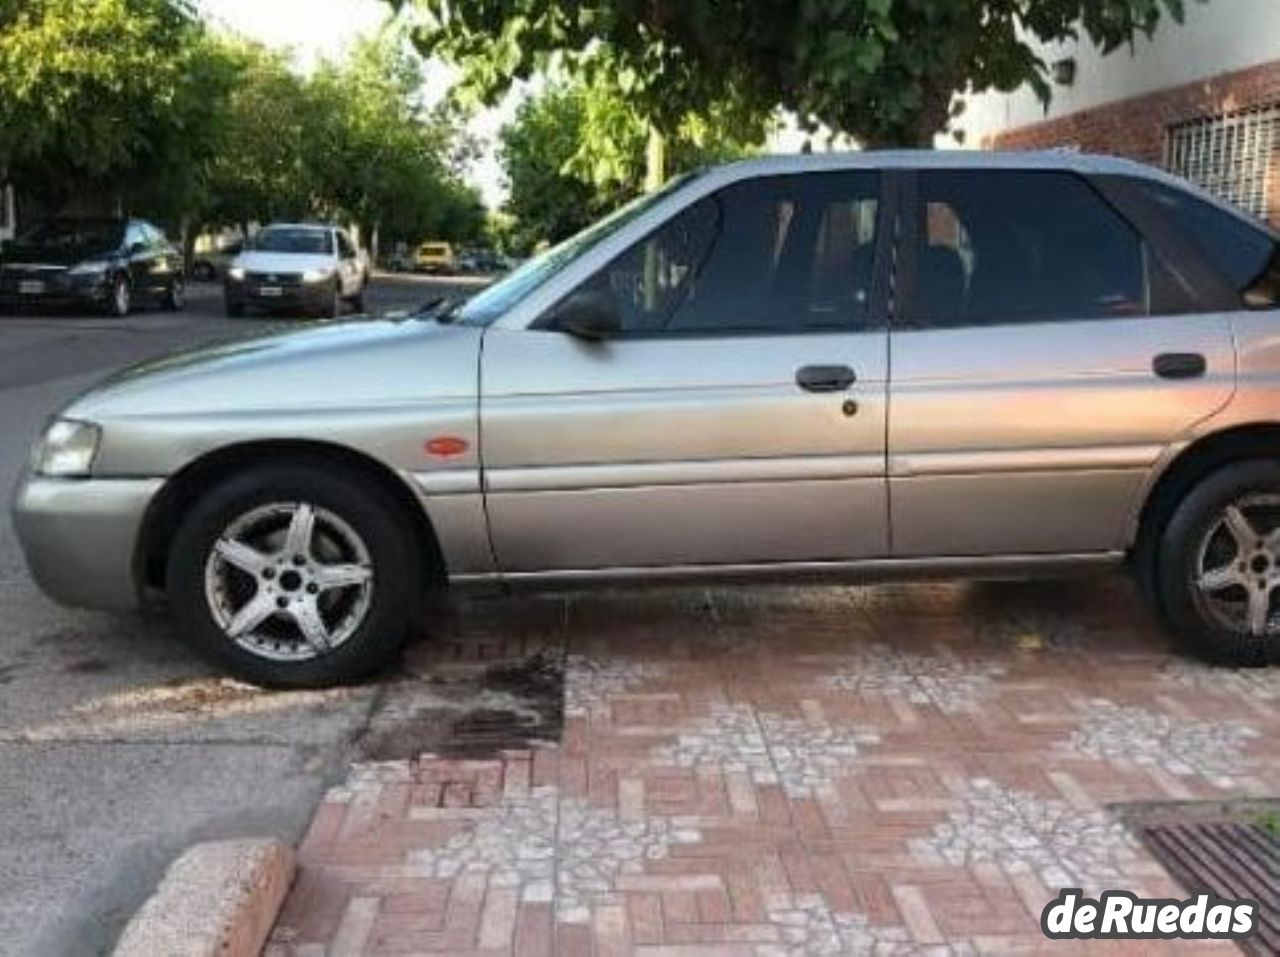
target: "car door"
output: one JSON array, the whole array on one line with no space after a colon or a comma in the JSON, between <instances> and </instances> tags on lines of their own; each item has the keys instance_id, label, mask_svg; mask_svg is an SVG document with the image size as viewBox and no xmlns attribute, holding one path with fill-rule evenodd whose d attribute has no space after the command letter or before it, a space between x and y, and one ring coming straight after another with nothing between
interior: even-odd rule
<instances>
[{"instance_id":1,"label":"car door","mask_svg":"<svg viewBox=\"0 0 1280 957\"><path fill-rule=\"evenodd\" d=\"M903 233L903 294L892 334L889 483L893 555L901 557L966 556L1115 552L1126 547L1130 516L1147 476L1166 449L1227 403L1234 389L1234 353L1228 321L1222 314L1201 314L1191 303L1192 295L1150 240L1107 199L1096 181L1066 170L940 168L920 170L908 188Z\"/></svg>"},{"instance_id":2,"label":"car door","mask_svg":"<svg viewBox=\"0 0 1280 957\"><path fill-rule=\"evenodd\" d=\"M136 296L142 297L154 295L156 282L154 276L157 253L142 221L129 221L125 231L124 246L127 257L131 288Z\"/></svg>"},{"instance_id":3,"label":"car door","mask_svg":"<svg viewBox=\"0 0 1280 957\"><path fill-rule=\"evenodd\" d=\"M864 172L757 178L735 183L684 208L597 273L526 329L490 328L483 346L481 419L487 507L496 561L506 574L839 561L884 555L887 549L885 478L886 337L882 304L887 257L880 175ZM567 302L601 302L620 320L621 332L605 341L585 341L556 328Z\"/></svg>"}]
</instances>

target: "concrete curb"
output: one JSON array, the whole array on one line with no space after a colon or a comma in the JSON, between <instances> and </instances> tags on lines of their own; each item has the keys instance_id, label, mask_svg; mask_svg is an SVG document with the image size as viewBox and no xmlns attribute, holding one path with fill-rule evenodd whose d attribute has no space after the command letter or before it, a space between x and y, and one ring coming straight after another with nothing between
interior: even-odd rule
<instances>
[{"instance_id":1,"label":"concrete curb","mask_svg":"<svg viewBox=\"0 0 1280 957\"><path fill-rule=\"evenodd\" d=\"M293 879L296 867L292 849L276 839L243 839L193 845L171 864L155 891L131 919L114 950L115 957L152 957L161 953L169 957L249 957L260 954Z\"/></svg>"}]
</instances>

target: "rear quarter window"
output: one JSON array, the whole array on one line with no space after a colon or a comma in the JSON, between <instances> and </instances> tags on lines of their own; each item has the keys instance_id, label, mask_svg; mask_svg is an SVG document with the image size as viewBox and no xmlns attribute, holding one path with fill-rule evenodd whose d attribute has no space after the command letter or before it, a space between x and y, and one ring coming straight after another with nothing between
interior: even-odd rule
<instances>
[{"instance_id":1,"label":"rear quarter window","mask_svg":"<svg viewBox=\"0 0 1280 957\"><path fill-rule=\"evenodd\" d=\"M1256 225L1192 194L1160 183L1144 181L1142 187L1178 229L1197 249L1204 258L1240 294L1242 305L1256 309L1276 308L1280 304L1280 245L1261 225Z\"/></svg>"}]
</instances>

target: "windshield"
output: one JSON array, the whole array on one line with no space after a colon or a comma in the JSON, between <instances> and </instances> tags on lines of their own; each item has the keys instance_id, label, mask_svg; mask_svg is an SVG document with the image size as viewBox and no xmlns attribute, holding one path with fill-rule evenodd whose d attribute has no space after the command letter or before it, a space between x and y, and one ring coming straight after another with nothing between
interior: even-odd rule
<instances>
[{"instance_id":1,"label":"windshield","mask_svg":"<svg viewBox=\"0 0 1280 957\"><path fill-rule=\"evenodd\" d=\"M333 250L332 236L328 230L300 227L270 227L258 233L252 240L251 248L257 251L283 253L314 254L331 254Z\"/></svg>"},{"instance_id":2,"label":"windshield","mask_svg":"<svg viewBox=\"0 0 1280 957\"><path fill-rule=\"evenodd\" d=\"M28 247L107 251L117 248L122 243L123 223L118 220L103 219L99 220L54 220L42 223L18 238L17 245Z\"/></svg>"},{"instance_id":3,"label":"windshield","mask_svg":"<svg viewBox=\"0 0 1280 957\"><path fill-rule=\"evenodd\" d=\"M661 200L694 179L699 173L694 172L672 179L662 190L640 196L603 219L556 246L534 257L463 304L450 318L459 323L473 325L487 325L502 316L523 298L560 272L576 259L605 240Z\"/></svg>"}]
</instances>

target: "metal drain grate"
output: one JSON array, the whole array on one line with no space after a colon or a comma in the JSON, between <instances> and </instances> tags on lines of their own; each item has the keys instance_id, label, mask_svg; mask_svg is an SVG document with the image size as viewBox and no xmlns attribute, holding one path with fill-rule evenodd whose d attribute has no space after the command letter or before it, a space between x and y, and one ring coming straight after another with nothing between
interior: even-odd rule
<instances>
[{"instance_id":1,"label":"metal drain grate","mask_svg":"<svg viewBox=\"0 0 1280 957\"><path fill-rule=\"evenodd\" d=\"M1257 934L1239 943L1246 952L1262 955L1280 954L1280 843L1265 829L1256 825L1231 821L1197 822L1187 823L1164 823L1139 826L1138 832L1151 852L1188 891L1207 887L1223 898L1248 898L1259 902L1259 926Z\"/></svg>"}]
</instances>

